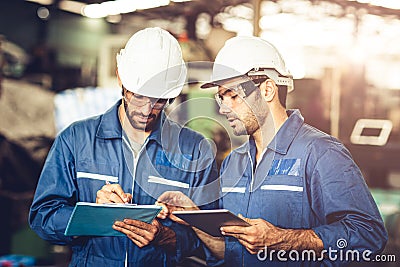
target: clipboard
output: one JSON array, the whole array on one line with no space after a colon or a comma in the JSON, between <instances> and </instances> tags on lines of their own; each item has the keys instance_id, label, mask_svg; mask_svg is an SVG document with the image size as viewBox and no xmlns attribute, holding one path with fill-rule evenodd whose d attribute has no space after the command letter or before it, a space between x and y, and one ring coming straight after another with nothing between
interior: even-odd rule
<instances>
[{"instance_id":1,"label":"clipboard","mask_svg":"<svg viewBox=\"0 0 400 267\"><path fill-rule=\"evenodd\" d=\"M214 210L205 210L183 211L174 211L173 214L193 226L213 236L217 237L221 237L220 227L225 226L250 226L250 224L245 221L232 213L228 210L224 209L216 209Z\"/></svg>"},{"instance_id":2,"label":"clipboard","mask_svg":"<svg viewBox=\"0 0 400 267\"><path fill-rule=\"evenodd\" d=\"M127 218L129 219L139 220L150 224L162 209L162 207L155 205L118 204L111 203L109 204L101 204L85 202L78 202L75 206L70 218L66 229L64 235L69 236L125 236L124 234L113 229L112 226L116 220L121 221Z\"/></svg>"}]
</instances>

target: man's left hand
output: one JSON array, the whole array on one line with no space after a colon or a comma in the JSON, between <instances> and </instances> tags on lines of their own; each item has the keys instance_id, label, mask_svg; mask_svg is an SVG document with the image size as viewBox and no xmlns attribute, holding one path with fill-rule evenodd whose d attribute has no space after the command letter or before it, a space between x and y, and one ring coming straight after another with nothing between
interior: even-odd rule
<instances>
[{"instance_id":1,"label":"man's left hand","mask_svg":"<svg viewBox=\"0 0 400 267\"><path fill-rule=\"evenodd\" d=\"M157 219L153 220L151 224L146 223L141 221L129 219L125 219L122 221L116 221L112 228L123 233L134 243L141 248L148 245L152 243L156 245L174 245L174 242L165 242L166 237L175 241L176 241L174 231L171 229L162 225Z\"/></svg>"},{"instance_id":2,"label":"man's left hand","mask_svg":"<svg viewBox=\"0 0 400 267\"><path fill-rule=\"evenodd\" d=\"M265 249L265 247L277 248L283 242L282 237L282 233L286 230L275 226L272 224L262 219L250 219L239 215L239 217L243 219L251 225L249 226L227 226L221 227L221 231L223 235L227 236L231 236L237 238L240 243L252 254L257 254L261 250Z\"/></svg>"}]
</instances>

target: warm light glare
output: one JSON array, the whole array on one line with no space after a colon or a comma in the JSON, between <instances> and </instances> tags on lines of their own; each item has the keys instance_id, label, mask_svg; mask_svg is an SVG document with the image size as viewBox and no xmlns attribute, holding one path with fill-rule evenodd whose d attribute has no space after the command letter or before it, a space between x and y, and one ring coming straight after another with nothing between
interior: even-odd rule
<instances>
[{"instance_id":1,"label":"warm light glare","mask_svg":"<svg viewBox=\"0 0 400 267\"><path fill-rule=\"evenodd\" d=\"M247 20L239 18L229 18L225 19L223 26L224 29L228 31L236 31L238 35L242 35L247 36L252 35L253 29L253 25Z\"/></svg>"},{"instance_id":2,"label":"warm light glare","mask_svg":"<svg viewBox=\"0 0 400 267\"><path fill-rule=\"evenodd\" d=\"M132 0L128 1L131 2L135 5L136 9L148 9L157 7L164 6L169 4L170 0L145 0L147 1L139 0ZM118 1L120 0L116 0Z\"/></svg>"},{"instance_id":3,"label":"warm light glare","mask_svg":"<svg viewBox=\"0 0 400 267\"><path fill-rule=\"evenodd\" d=\"M37 3L43 5L49 5L53 4L53 0L27 0L25 1Z\"/></svg>"},{"instance_id":4,"label":"warm light glare","mask_svg":"<svg viewBox=\"0 0 400 267\"><path fill-rule=\"evenodd\" d=\"M86 6L85 6L82 11L82 15L83 15L90 18L102 18L107 16L108 14L107 10L104 7L106 6L99 4L91 4Z\"/></svg>"},{"instance_id":5,"label":"warm light glare","mask_svg":"<svg viewBox=\"0 0 400 267\"><path fill-rule=\"evenodd\" d=\"M306 75L306 71L303 62L299 61L294 61L287 61L287 66L293 77L293 79L301 79L305 77Z\"/></svg>"},{"instance_id":6,"label":"warm light glare","mask_svg":"<svg viewBox=\"0 0 400 267\"><path fill-rule=\"evenodd\" d=\"M83 9L86 5L86 4L80 2L67 0L63 0L59 2L59 8L62 10L67 11L72 13L81 14Z\"/></svg>"},{"instance_id":7,"label":"warm light glare","mask_svg":"<svg viewBox=\"0 0 400 267\"><path fill-rule=\"evenodd\" d=\"M108 1L98 4L91 4L86 6L83 10L82 15L92 18L102 18L107 16L133 12L138 9L146 9L153 8L161 6L169 5L169 0L148 0L144 1L138 0L117 0L113 1Z\"/></svg>"},{"instance_id":8,"label":"warm light glare","mask_svg":"<svg viewBox=\"0 0 400 267\"><path fill-rule=\"evenodd\" d=\"M367 3L372 5L379 6L392 9L400 9L400 1L398 0L357 0L357 2L363 3Z\"/></svg>"},{"instance_id":9,"label":"warm light glare","mask_svg":"<svg viewBox=\"0 0 400 267\"><path fill-rule=\"evenodd\" d=\"M106 20L107 22L115 24L121 22L122 18L121 14L116 14L118 15L110 15L106 17Z\"/></svg>"}]
</instances>

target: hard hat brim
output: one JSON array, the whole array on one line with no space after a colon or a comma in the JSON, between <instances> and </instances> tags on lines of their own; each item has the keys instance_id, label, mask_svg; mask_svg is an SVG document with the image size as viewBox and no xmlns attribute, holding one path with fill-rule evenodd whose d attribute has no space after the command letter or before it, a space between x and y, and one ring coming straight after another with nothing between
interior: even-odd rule
<instances>
[{"instance_id":1,"label":"hard hat brim","mask_svg":"<svg viewBox=\"0 0 400 267\"><path fill-rule=\"evenodd\" d=\"M248 77L247 75L237 75L239 76L235 76L223 79L212 81L206 83L200 86L201 89L206 89L214 87L223 85L225 83L230 80L236 79L241 77L245 78L249 78Z\"/></svg>"}]
</instances>

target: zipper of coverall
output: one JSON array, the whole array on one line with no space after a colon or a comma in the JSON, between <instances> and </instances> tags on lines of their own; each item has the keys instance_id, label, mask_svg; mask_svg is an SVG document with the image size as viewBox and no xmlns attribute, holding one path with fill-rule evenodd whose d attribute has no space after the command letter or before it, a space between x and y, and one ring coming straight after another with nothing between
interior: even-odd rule
<instances>
[{"instance_id":1,"label":"zipper of coverall","mask_svg":"<svg viewBox=\"0 0 400 267\"><path fill-rule=\"evenodd\" d=\"M269 148L265 148L259 160L254 169L254 164L250 151L247 152L251 165L251 175L250 190L249 195L246 212L246 216L247 218L247 214L253 190L254 180L255 173L259 164L262 160L264 156L264 155L268 149ZM245 265L244 260L244 250L242 247L242 267L246 266Z\"/></svg>"},{"instance_id":2,"label":"zipper of coverall","mask_svg":"<svg viewBox=\"0 0 400 267\"><path fill-rule=\"evenodd\" d=\"M249 193L247 204L246 210L246 214L243 215L247 217L248 207L249 209L250 200L252 192L253 185L254 179L254 163L252 158L251 155L250 151L248 151L247 154L249 158L251 165L251 179L249 189L248 195ZM241 247L241 252L242 263L242 267L245 267L244 256L244 247Z\"/></svg>"},{"instance_id":3,"label":"zipper of coverall","mask_svg":"<svg viewBox=\"0 0 400 267\"><path fill-rule=\"evenodd\" d=\"M269 148L265 148L262 153L260 159L256 164L255 169L254 167L254 163L252 158L250 152L248 152L248 155L250 159L252 170L251 182L250 187L250 192L253 192L254 180L255 172L256 174L259 165L268 149Z\"/></svg>"},{"instance_id":4,"label":"zipper of coverall","mask_svg":"<svg viewBox=\"0 0 400 267\"><path fill-rule=\"evenodd\" d=\"M131 154L132 152L134 163L133 161L133 166L134 168L132 174L132 185L131 192L132 196L131 203L132 204L134 193L134 186L136 175L138 159L139 159L142 152L144 148L147 144L149 139L146 139L146 140L139 151L137 156L136 158L133 150L129 142L123 137L123 141L126 142L127 145L130 150ZM126 250L125 261L125 267L128 267L128 250Z\"/></svg>"}]
</instances>

